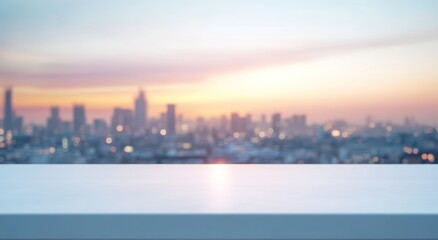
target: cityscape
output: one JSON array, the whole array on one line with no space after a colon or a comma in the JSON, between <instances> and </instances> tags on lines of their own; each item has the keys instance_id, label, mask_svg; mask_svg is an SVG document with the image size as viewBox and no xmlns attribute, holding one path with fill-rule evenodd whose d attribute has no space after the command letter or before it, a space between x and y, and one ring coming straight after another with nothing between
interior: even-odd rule
<instances>
[{"instance_id":1,"label":"cityscape","mask_svg":"<svg viewBox=\"0 0 438 240\"><path fill-rule=\"evenodd\" d=\"M346 120L337 120L319 124L308 125L306 114L298 114L287 116L277 113L270 116L262 115L260 119L253 118L251 114L242 115L236 112L223 115L217 118L206 118L186 119L178 109L176 104L169 104L159 118L150 118L148 114L148 100L145 90L139 90L132 108L114 108L110 123L102 119L88 119L86 105L73 105L72 120L61 119L59 107L54 106L47 110L48 114L46 125L26 124L22 116L16 116L13 105L13 88L7 88L4 93L4 117L0 131L0 163L61 164L168 164L176 163L205 164L252 164L424 164L437 163L438 149L438 135L436 127L417 123L413 118L406 117L403 124L375 120L371 117L367 117L362 125L349 124Z\"/></svg>"},{"instance_id":2,"label":"cityscape","mask_svg":"<svg viewBox=\"0 0 438 240\"><path fill-rule=\"evenodd\" d=\"M201 1L196 0L102 1L53 1L1 0L0 8L0 164L274 164L438 164L438 21L437 17L438 1L430 0L333 1L265 0Z\"/></svg>"}]
</instances>

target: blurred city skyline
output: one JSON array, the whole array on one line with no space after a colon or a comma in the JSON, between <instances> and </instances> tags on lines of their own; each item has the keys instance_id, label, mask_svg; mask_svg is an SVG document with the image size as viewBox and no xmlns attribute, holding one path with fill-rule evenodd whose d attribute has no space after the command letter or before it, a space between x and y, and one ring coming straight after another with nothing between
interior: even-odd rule
<instances>
[{"instance_id":1,"label":"blurred city skyline","mask_svg":"<svg viewBox=\"0 0 438 240\"><path fill-rule=\"evenodd\" d=\"M241 110L219 113L213 115L199 114L201 115L188 116L180 109L180 105L169 102L161 106L156 106L157 114L151 114L151 106L147 91L143 88L139 88L130 98L131 101L129 105L122 105L108 106L108 108L99 110L93 109L90 110L87 104L75 102L68 106L62 106L55 104L48 106L32 109L20 108L15 106L16 98L15 89L11 87L3 88L2 97L0 101L2 104L0 108L1 112L0 121L3 121L6 115L7 104L10 106L13 117L20 117L23 125L30 126L35 125L46 126L51 114L52 109L56 108L59 119L70 122L74 120L74 111L75 107L80 106L84 108L85 113L85 124L93 124L94 120L101 120L111 124L114 114L117 109L126 109L134 112L137 108L139 94L143 96L144 101L146 105L142 107L144 112L144 120L145 124L150 121L159 121L166 112L166 108L170 104L178 105L178 111L174 114L189 121L196 121L199 119L204 119L208 121L217 121L224 117L228 119L234 114L238 114L243 117L248 115L255 121L267 121L277 114L287 118L299 115L305 115L307 124L325 124L338 121L346 121L350 124L361 126L367 126L370 120L382 122L386 122L396 124L406 124L406 121L413 121L420 124L425 124L433 126L438 126L435 120L430 123L418 120L415 115L402 115L398 118L389 119L382 116L369 114L358 116L355 120L347 119L326 112L326 117L319 121L314 119L306 113L293 111L287 112L271 111L254 114L251 112ZM9 94L10 103L6 104Z\"/></svg>"},{"instance_id":2,"label":"blurred city skyline","mask_svg":"<svg viewBox=\"0 0 438 240\"><path fill-rule=\"evenodd\" d=\"M0 86L14 88L14 110L29 123L45 124L51 106L59 106L62 119L71 119L72 106L77 103L87 106L88 119L103 118L109 121L114 107L133 108L133 98L140 88L145 90L149 101L149 116L158 118L168 103L175 103L184 117L195 119L199 116L216 117L234 112L258 117L263 114L271 115L279 111L282 115L307 114L310 123L320 123L341 118L354 123L363 123L366 116L370 115L382 120L402 123L405 117L414 117L418 122L434 125L438 124L438 71L436 67L438 62L438 1L226 1L216 2L192 1L0 1Z\"/></svg>"}]
</instances>

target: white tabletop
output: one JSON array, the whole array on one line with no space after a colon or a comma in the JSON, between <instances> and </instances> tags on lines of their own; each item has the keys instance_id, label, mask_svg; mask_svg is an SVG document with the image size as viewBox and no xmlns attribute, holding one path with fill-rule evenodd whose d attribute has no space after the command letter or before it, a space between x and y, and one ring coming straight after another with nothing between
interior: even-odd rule
<instances>
[{"instance_id":1,"label":"white tabletop","mask_svg":"<svg viewBox=\"0 0 438 240\"><path fill-rule=\"evenodd\" d=\"M411 166L399 165L374 166L328 165L149 165L0 165L0 239L80 239L84 240L97 239L171 239L186 240L225 239L229 240L242 239L250 240L259 239L332 239L376 239L438 239L438 205L436 200L438 196L438 167L422 165Z\"/></svg>"},{"instance_id":2,"label":"white tabletop","mask_svg":"<svg viewBox=\"0 0 438 240\"><path fill-rule=\"evenodd\" d=\"M407 166L403 165L357 166L347 165L169 165L0 165L0 214L64 214L68 213L83 214L132 214L267 214L438 214L438 166L424 165Z\"/></svg>"}]
</instances>

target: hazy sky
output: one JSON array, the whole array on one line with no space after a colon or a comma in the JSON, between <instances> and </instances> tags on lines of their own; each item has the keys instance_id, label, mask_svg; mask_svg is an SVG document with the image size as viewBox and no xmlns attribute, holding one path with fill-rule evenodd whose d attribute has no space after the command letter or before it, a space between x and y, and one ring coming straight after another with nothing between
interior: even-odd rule
<instances>
[{"instance_id":1,"label":"hazy sky","mask_svg":"<svg viewBox=\"0 0 438 240\"><path fill-rule=\"evenodd\" d=\"M109 116L113 106L132 107L134 96L141 86L147 91L152 115L158 115L169 102L176 103L179 111L188 117L217 115L234 111L254 114L280 112L285 114L306 113L312 121L342 118L361 122L368 113L377 118L398 121L407 114L427 123L438 123L438 1L402 0L384 1L277 1L273 0L185 1L11 1L0 0L0 85L14 87L14 104L19 114L24 114L28 122L41 120L49 114L48 106L55 105L65 108L63 113L66 118L72 117L68 109L74 103L85 103L89 111L90 119L95 116Z\"/></svg>"}]
</instances>

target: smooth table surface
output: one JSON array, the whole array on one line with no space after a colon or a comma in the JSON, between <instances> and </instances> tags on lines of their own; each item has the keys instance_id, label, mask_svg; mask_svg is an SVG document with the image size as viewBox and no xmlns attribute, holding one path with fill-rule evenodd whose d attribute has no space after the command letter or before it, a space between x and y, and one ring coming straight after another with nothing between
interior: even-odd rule
<instances>
[{"instance_id":1,"label":"smooth table surface","mask_svg":"<svg viewBox=\"0 0 438 240\"><path fill-rule=\"evenodd\" d=\"M438 239L438 167L428 165L392 165L378 166L362 165L358 166L346 165L198 165L0 165L0 239L143 239L292 239L362 239Z\"/></svg>"},{"instance_id":2,"label":"smooth table surface","mask_svg":"<svg viewBox=\"0 0 438 240\"><path fill-rule=\"evenodd\" d=\"M282 165L5 165L0 167L0 214L39 213L76 213L136 213L203 214L207 213L230 214L240 213L315 214L373 213L382 214L438 214L438 166L424 165L392 165L378 166L362 165L358 166L346 165L296 165L292 166Z\"/></svg>"}]
</instances>

